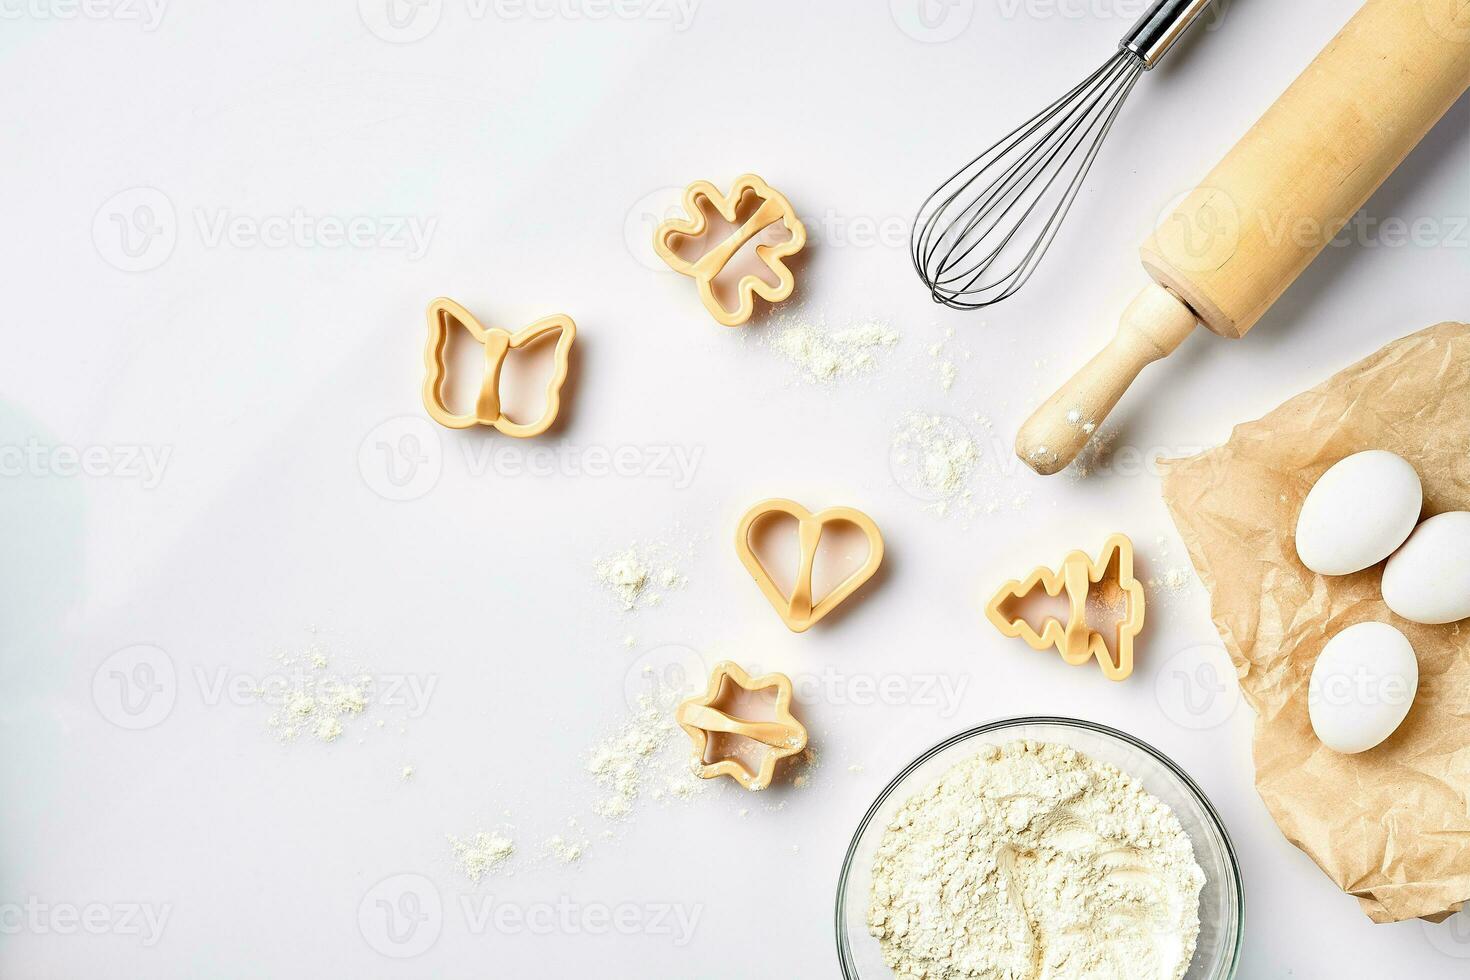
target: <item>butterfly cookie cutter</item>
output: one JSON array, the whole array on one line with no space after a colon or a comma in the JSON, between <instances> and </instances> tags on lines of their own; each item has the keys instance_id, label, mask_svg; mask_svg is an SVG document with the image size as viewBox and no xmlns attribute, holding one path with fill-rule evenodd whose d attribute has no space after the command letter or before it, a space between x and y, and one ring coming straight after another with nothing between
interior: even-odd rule
<instances>
[{"instance_id":1,"label":"butterfly cookie cutter","mask_svg":"<svg viewBox=\"0 0 1470 980\"><path fill-rule=\"evenodd\" d=\"M771 673L752 679L739 665L725 660L713 668L706 693L682 702L676 710L676 720L693 742L692 771L701 778L732 777L747 790L760 791L770 785L777 762L804 751L807 743L807 730L791 713L793 691L790 679L781 673ZM720 706L736 689L750 694L767 689L775 689L772 718L763 722L741 719ZM736 736L759 744L759 763L753 770L734 756L708 761L711 737L716 734Z\"/></svg>"},{"instance_id":2,"label":"butterfly cookie cutter","mask_svg":"<svg viewBox=\"0 0 1470 980\"><path fill-rule=\"evenodd\" d=\"M1023 639L1032 648L1041 652L1055 645L1065 662L1076 667L1096 658L1106 678L1119 682L1131 676L1134 664L1134 642L1144 626L1145 614L1144 586L1133 577L1134 549L1131 540L1121 533L1108 537L1096 562L1083 551L1074 551L1067 556L1057 572L1041 566L1023 580L1011 580L1000 588L986 607L986 617L1007 637ZM1124 601L1124 612L1117 625L1116 658L1110 653L1106 639L1088 626L1087 601L1093 586L1105 581L1110 567L1117 566L1117 585ZM1032 595L1039 586L1053 599L1065 591L1069 604L1069 618L1065 625L1052 616L1047 619L1039 635L1022 617L1008 613L1008 608Z\"/></svg>"},{"instance_id":3,"label":"butterfly cookie cutter","mask_svg":"<svg viewBox=\"0 0 1470 980\"><path fill-rule=\"evenodd\" d=\"M774 497L756 504L744 515L737 528L735 546L740 560L788 628L794 632L803 632L827 615L873 576L882 562L884 547L881 533L870 517L855 509L847 507L829 508L814 514L796 502ZM857 527L867 539L869 550L865 562L818 601L814 601L812 581L816 554L823 528L833 523L845 523ZM783 593L760 558L754 552L751 541L752 532L759 521L773 514L785 514L796 519L800 554L797 576L790 596Z\"/></svg>"},{"instance_id":4,"label":"butterfly cookie cutter","mask_svg":"<svg viewBox=\"0 0 1470 980\"><path fill-rule=\"evenodd\" d=\"M803 250L808 234L789 201L756 174L739 176L726 196L708 181L696 181L685 189L683 201L687 218L665 220L655 228L654 250L674 271L695 278L702 303L719 323L733 327L746 323L753 314L756 295L772 304L788 300L795 288L795 276L783 260ZM715 280L739 251L756 236L777 223L783 224L790 236L786 241L755 245L756 255L777 278L775 286L753 272L741 277L735 288L736 307L728 310L716 295ZM735 227L731 234L697 259L682 258L673 247L679 238L698 239L706 234L710 224L704 204L713 207L725 221ZM748 194L760 202L756 210L740 221L741 206Z\"/></svg>"},{"instance_id":5,"label":"butterfly cookie cutter","mask_svg":"<svg viewBox=\"0 0 1470 980\"><path fill-rule=\"evenodd\" d=\"M577 329L571 318L564 315L548 316L513 334L498 328L486 328L460 304L442 296L430 303L427 310L428 336L424 357L426 370L423 393L425 407L433 419L446 427L462 429L485 424L511 437L524 438L541 435L553 424L560 410L560 393L569 371L570 353ZM553 373L548 383L546 407L541 419L528 423L513 422L502 410L499 387L502 368L509 351L526 347L553 333L557 333ZM444 390L447 372L445 351L454 323L461 324L484 348L485 370L473 412L457 415L447 406Z\"/></svg>"}]
</instances>

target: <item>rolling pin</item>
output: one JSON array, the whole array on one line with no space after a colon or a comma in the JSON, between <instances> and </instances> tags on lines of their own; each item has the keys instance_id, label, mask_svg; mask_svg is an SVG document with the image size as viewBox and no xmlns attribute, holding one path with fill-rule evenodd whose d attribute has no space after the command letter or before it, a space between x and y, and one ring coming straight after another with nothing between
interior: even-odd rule
<instances>
[{"instance_id":1,"label":"rolling pin","mask_svg":"<svg viewBox=\"0 0 1470 980\"><path fill-rule=\"evenodd\" d=\"M1153 281L1127 306L1114 339L1032 415L1017 435L1016 453L1037 472L1048 476L1068 466L1145 366L1172 353L1199 323L1226 338L1242 338L1350 220L1470 85L1470 0L1368 0L1357 14L1194 191L1164 220L1141 249L1143 266Z\"/></svg>"}]
</instances>

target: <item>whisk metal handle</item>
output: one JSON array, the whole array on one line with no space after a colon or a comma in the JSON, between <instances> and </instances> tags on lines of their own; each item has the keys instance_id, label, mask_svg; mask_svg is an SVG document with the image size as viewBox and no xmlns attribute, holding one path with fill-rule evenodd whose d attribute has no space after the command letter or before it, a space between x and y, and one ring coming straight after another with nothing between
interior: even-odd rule
<instances>
[{"instance_id":1,"label":"whisk metal handle","mask_svg":"<svg viewBox=\"0 0 1470 980\"><path fill-rule=\"evenodd\" d=\"M1213 0L1157 0L1120 42L1120 47L1133 53L1142 63L1145 70L1154 68L1175 43L1210 5Z\"/></svg>"}]
</instances>

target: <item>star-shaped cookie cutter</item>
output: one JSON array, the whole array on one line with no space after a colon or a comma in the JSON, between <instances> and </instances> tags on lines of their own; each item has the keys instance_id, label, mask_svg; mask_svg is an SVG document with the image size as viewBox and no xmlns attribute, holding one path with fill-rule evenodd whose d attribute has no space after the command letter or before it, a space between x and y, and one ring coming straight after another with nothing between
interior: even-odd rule
<instances>
[{"instance_id":1,"label":"star-shaped cookie cutter","mask_svg":"<svg viewBox=\"0 0 1470 980\"><path fill-rule=\"evenodd\" d=\"M781 673L771 673L752 679L738 664L725 660L713 668L706 694L683 701L676 710L676 720L693 742L692 771L700 778L732 777L748 791L764 790L771 782L777 762L804 751L807 743L807 730L791 713L793 691L790 679ZM726 682L748 693L775 688L773 717L766 721L751 721L736 717L717 706L732 692ZM723 733L742 737L763 745L758 768L752 771L735 758L724 758L712 762L707 760L711 733Z\"/></svg>"},{"instance_id":2,"label":"star-shaped cookie cutter","mask_svg":"<svg viewBox=\"0 0 1470 980\"><path fill-rule=\"evenodd\" d=\"M845 507L829 508L813 514L795 501L774 497L754 505L744 516L737 527L735 545L740 560L788 628L794 632L803 632L827 615L874 575L882 562L884 547L881 533L871 518L856 509ZM869 550L865 562L818 601L814 601L812 579L817 548L823 528L831 523L846 523L856 526L868 540ZM797 519L800 552L799 565L791 595L784 595L752 547L751 534L757 522L767 515L782 513Z\"/></svg>"},{"instance_id":3,"label":"star-shaped cookie cutter","mask_svg":"<svg viewBox=\"0 0 1470 980\"><path fill-rule=\"evenodd\" d=\"M708 181L696 181L686 188L683 199L687 218L665 220L655 228L653 246L658 255L676 272L695 278L702 303L719 323L733 327L746 323L753 314L756 295L773 304L789 299L795 287L795 277L784 260L805 248L806 230L789 201L756 174L739 176L726 196ZM785 226L791 237L779 243L755 245L756 254L778 279L775 286L753 273L741 277L736 287L736 309L726 309L715 294L715 280L728 263L752 238L779 222ZM680 237L698 239L708 231L709 220L701 201L710 205L736 230L696 260L683 259L674 249L673 242ZM749 193L762 203L742 223L738 219L741 201Z\"/></svg>"},{"instance_id":4,"label":"star-shaped cookie cutter","mask_svg":"<svg viewBox=\"0 0 1470 980\"><path fill-rule=\"evenodd\" d=\"M577 328L571 318L564 315L548 316L513 334L498 328L486 328L460 304L442 296L432 301L427 308L428 336L424 357L426 376L423 386L423 401L431 417L446 427L459 428L487 425L511 437L524 438L540 435L550 428L559 413L561 389L568 375L571 349ZM559 334L555 349L553 374L548 382L546 408L541 418L531 423L515 423L502 412L499 388L501 371L509 351L526 347L554 332ZM473 338L484 346L485 370L473 412L457 415L446 405L444 386L447 373L445 351L454 323L462 325Z\"/></svg>"},{"instance_id":5,"label":"star-shaped cookie cutter","mask_svg":"<svg viewBox=\"0 0 1470 980\"><path fill-rule=\"evenodd\" d=\"M1023 639L1032 648L1041 652L1054 645L1066 663L1077 666L1096 658L1106 678L1119 682L1131 676L1134 663L1134 642L1145 622L1144 586L1133 577L1134 551L1130 538L1116 533L1108 538L1096 563L1083 551L1074 551L1065 558L1059 571L1040 566L1024 580L1011 580L999 589L986 607L986 617L1007 637ZM1092 586L1103 582L1115 561L1117 568L1117 583L1125 602L1125 611L1117 626L1116 661L1104 637L1088 626L1087 602ZM1039 585L1053 599L1065 591L1070 606L1066 625L1049 616L1039 634L1021 617L1006 614L1006 606L1032 595Z\"/></svg>"}]
</instances>

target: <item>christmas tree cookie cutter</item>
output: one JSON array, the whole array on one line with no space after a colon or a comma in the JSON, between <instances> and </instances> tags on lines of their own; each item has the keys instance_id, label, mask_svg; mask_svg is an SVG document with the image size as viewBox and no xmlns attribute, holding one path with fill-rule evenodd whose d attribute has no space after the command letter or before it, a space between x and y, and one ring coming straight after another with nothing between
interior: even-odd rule
<instances>
[{"instance_id":1,"label":"christmas tree cookie cutter","mask_svg":"<svg viewBox=\"0 0 1470 980\"><path fill-rule=\"evenodd\" d=\"M576 327L571 318L564 315L548 316L513 334L498 328L486 328L460 304L441 296L432 301L427 308L428 336L424 357L426 373L423 389L423 401L431 417L446 427L462 429L485 424L511 437L524 438L540 435L550 428L559 413L561 389L568 375L571 348L575 339ZM528 346L553 333L558 333L552 376L548 382L546 406L542 417L530 423L515 423L503 413L499 390L501 371L509 352ZM467 414L456 414L447 406L444 390L447 372L445 352L449 337L456 322L484 347L485 369L474 409Z\"/></svg>"},{"instance_id":2,"label":"christmas tree cookie cutter","mask_svg":"<svg viewBox=\"0 0 1470 980\"><path fill-rule=\"evenodd\" d=\"M1066 663L1077 666L1096 658L1105 676L1116 682L1129 678L1134 666L1134 641L1145 625L1145 602L1143 585L1134 578L1134 550L1131 540L1121 533L1108 537L1096 562L1083 551L1074 551L1066 557L1057 572L1044 566L1036 569L1024 580L1010 580L996 592L986 608L986 617L1007 637L1023 639L1032 648L1041 652L1054 645ZM1125 606L1117 626L1116 661L1105 638L1088 626L1087 601L1093 586L1104 582L1112 566L1117 565L1117 585ZM1065 625L1052 616L1047 619L1039 635L1022 617L1010 614L1007 608L1033 594L1039 586L1053 599L1064 592L1069 602L1069 618Z\"/></svg>"},{"instance_id":3,"label":"christmas tree cookie cutter","mask_svg":"<svg viewBox=\"0 0 1470 980\"><path fill-rule=\"evenodd\" d=\"M676 710L676 720L693 742L692 771L700 778L731 777L747 790L758 791L769 787L777 762L804 751L807 743L807 730L791 713L793 691L790 679L779 672L752 678L738 665L729 660L714 666L706 693L682 702ZM752 721L737 717L721 706L738 690L750 694L767 689L775 690L772 718L764 721ZM759 763L753 770L733 756L709 761L711 736L716 734L737 736L759 745Z\"/></svg>"},{"instance_id":4,"label":"christmas tree cookie cutter","mask_svg":"<svg viewBox=\"0 0 1470 980\"><path fill-rule=\"evenodd\" d=\"M881 533L870 517L855 509L847 507L829 508L813 514L793 500L774 498L757 503L744 516L737 527L735 545L740 560L788 628L794 632L803 632L827 615L873 576L882 562L884 547ZM865 562L818 601L814 601L812 581L817 548L823 528L833 523L845 523L857 527L867 539L869 549ZM773 514L785 514L796 519L800 553L798 569L792 593L788 596L781 591L763 562L754 552L751 541L752 532L759 521Z\"/></svg>"},{"instance_id":5,"label":"christmas tree cookie cutter","mask_svg":"<svg viewBox=\"0 0 1470 980\"><path fill-rule=\"evenodd\" d=\"M695 279L702 304L720 324L733 327L746 323L753 314L756 295L772 304L787 300L795 289L795 278L785 259L800 252L806 244L806 230L789 201L756 174L745 174L737 179L728 194L723 194L710 182L701 180L687 186L682 199L687 218L665 220L656 227L653 242L656 253L675 271ZM783 242L755 245L756 255L777 278L775 286L753 273L741 277L735 288L735 309L726 308L716 295L715 282L728 263L754 237L777 223L784 225L790 237ZM729 236L694 261L682 257L675 251L674 244L680 238L699 239L708 231L709 221L704 204L714 208L727 223L736 226ZM739 218L742 202L748 194L761 203L742 222Z\"/></svg>"}]
</instances>

